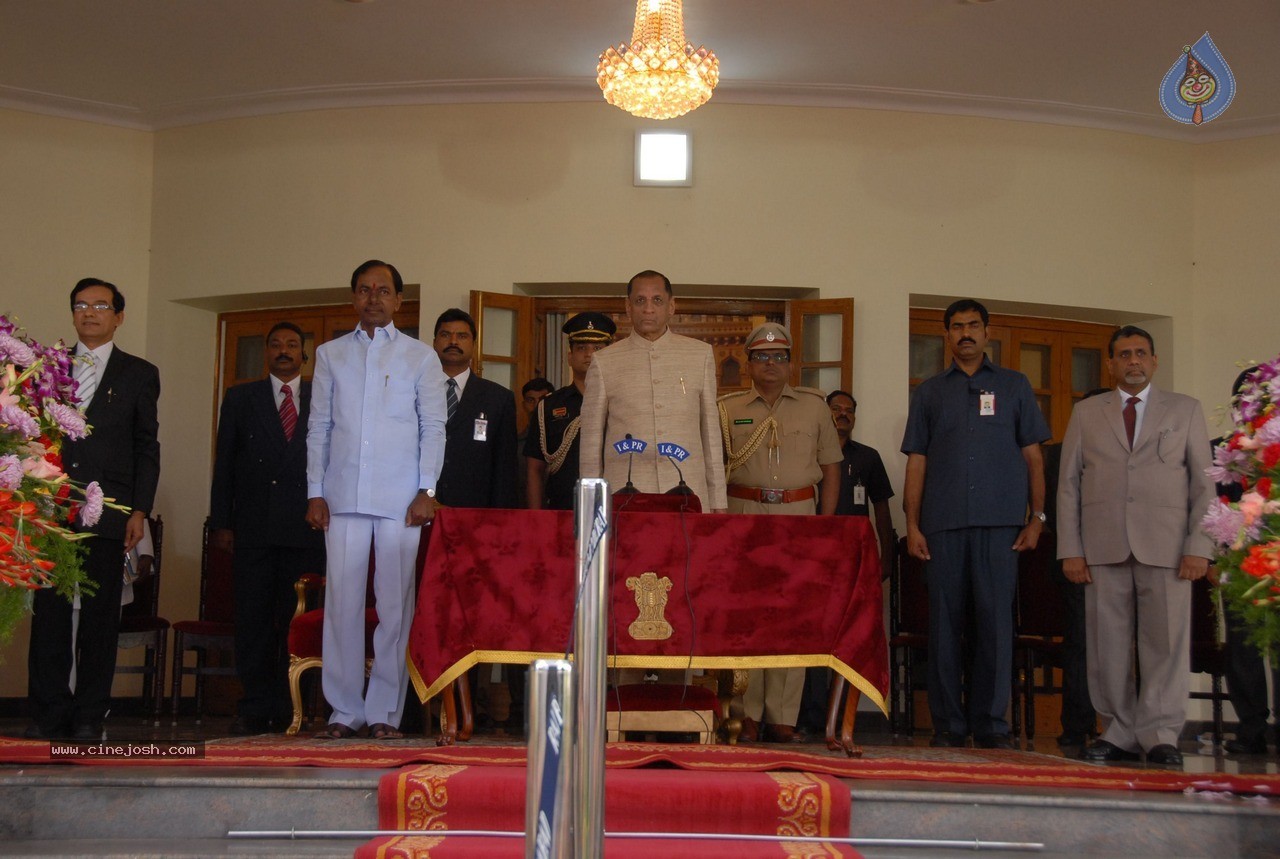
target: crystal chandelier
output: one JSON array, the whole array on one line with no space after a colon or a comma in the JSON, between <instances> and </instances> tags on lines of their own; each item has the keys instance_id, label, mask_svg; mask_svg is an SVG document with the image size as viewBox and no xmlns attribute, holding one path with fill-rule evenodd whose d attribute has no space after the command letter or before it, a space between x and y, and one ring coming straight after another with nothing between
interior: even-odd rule
<instances>
[{"instance_id":1,"label":"crystal chandelier","mask_svg":"<svg viewBox=\"0 0 1280 859\"><path fill-rule=\"evenodd\" d=\"M704 47L695 48L685 39L682 0L638 0L632 43L608 48L600 55L597 79L606 101L636 116L661 120L680 116L702 105L710 98L719 78L718 60L715 53Z\"/></svg>"}]
</instances>

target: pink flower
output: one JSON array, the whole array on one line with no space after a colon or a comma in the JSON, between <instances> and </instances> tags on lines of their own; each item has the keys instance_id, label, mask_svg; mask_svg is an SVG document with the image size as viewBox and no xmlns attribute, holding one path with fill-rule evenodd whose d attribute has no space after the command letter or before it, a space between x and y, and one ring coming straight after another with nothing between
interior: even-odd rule
<instances>
[{"instance_id":1,"label":"pink flower","mask_svg":"<svg viewBox=\"0 0 1280 859\"><path fill-rule=\"evenodd\" d=\"M92 527L97 524L102 514L104 506L104 492L95 480L85 487L85 501L80 513L81 524L87 527Z\"/></svg>"},{"instance_id":2,"label":"pink flower","mask_svg":"<svg viewBox=\"0 0 1280 859\"><path fill-rule=\"evenodd\" d=\"M35 479L50 481L55 480L63 476L63 472L55 465L42 457L31 457L22 461L23 472Z\"/></svg>"},{"instance_id":3,"label":"pink flower","mask_svg":"<svg viewBox=\"0 0 1280 859\"><path fill-rule=\"evenodd\" d=\"M79 410L65 404L47 400L44 409L69 439L82 439L86 437L87 431L85 419Z\"/></svg>"},{"instance_id":4,"label":"pink flower","mask_svg":"<svg viewBox=\"0 0 1280 859\"><path fill-rule=\"evenodd\" d=\"M0 426L7 426L25 439L32 439L38 437L40 433L38 422L22 408L16 405L10 405L0 409Z\"/></svg>"},{"instance_id":5,"label":"pink flower","mask_svg":"<svg viewBox=\"0 0 1280 859\"><path fill-rule=\"evenodd\" d=\"M11 455L0 456L0 490L10 491L15 490L19 487L23 476L22 464L16 455Z\"/></svg>"},{"instance_id":6,"label":"pink flower","mask_svg":"<svg viewBox=\"0 0 1280 859\"><path fill-rule=\"evenodd\" d=\"M35 362L36 358L35 352L24 342L8 333L0 333L0 359L5 359L23 367L28 367Z\"/></svg>"},{"instance_id":7,"label":"pink flower","mask_svg":"<svg viewBox=\"0 0 1280 859\"><path fill-rule=\"evenodd\" d=\"M1218 544L1231 547L1247 532L1245 516L1237 509L1219 499L1211 503L1202 520L1201 526L1205 533Z\"/></svg>"}]
</instances>

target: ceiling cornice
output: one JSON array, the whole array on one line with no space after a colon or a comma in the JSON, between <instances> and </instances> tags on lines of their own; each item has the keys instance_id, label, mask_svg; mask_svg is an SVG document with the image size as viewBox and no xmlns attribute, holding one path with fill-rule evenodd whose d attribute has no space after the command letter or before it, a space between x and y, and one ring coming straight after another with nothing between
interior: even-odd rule
<instances>
[{"instance_id":1,"label":"ceiling cornice","mask_svg":"<svg viewBox=\"0 0 1280 859\"><path fill-rule=\"evenodd\" d=\"M148 110L0 86L0 107L16 110L143 131L156 131L223 120L317 110L434 104L598 102L606 108L595 81L575 78L452 80L268 90L237 97L184 101ZM1157 115L1045 101L853 85L781 84L766 82L721 82L712 102L722 104L861 109L967 116L1098 129L1190 143L1218 142L1280 133L1280 116L1247 121L1218 120L1203 127L1184 126Z\"/></svg>"}]
</instances>

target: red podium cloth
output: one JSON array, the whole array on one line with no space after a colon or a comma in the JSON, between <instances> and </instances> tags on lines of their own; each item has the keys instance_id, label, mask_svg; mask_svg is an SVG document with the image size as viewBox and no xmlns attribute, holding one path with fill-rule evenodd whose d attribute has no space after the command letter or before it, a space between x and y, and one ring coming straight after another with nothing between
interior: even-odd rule
<instances>
[{"instance_id":1,"label":"red podium cloth","mask_svg":"<svg viewBox=\"0 0 1280 859\"><path fill-rule=\"evenodd\" d=\"M625 512L615 518L608 545L612 578L609 641L610 664L623 667L730 668L828 666L836 670L884 711L888 672L879 561L870 521L861 517L734 515ZM426 701L477 662L528 663L535 659L563 657L569 645L576 591L573 516L568 512L445 508L436 513L422 576L409 646L410 668L419 696ZM626 581L649 571L672 582L663 616L672 629L668 639L635 640L628 629L640 612Z\"/></svg>"}]
</instances>

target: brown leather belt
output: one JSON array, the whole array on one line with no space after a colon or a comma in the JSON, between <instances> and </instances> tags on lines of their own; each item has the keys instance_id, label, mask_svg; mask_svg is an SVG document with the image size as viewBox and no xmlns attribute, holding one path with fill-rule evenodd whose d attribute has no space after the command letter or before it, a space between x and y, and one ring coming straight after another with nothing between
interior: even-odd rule
<instances>
[{"instance_id":1,"label":"brown leather belt","mask_svg":"<svg viewBox=\"0 0 1280 859\"><path fill-rule=\"evenodd\" d=\"M811 499L815 497L814 486L808 486L797 489L780 489L751 487L731 484L727 488L727 494L731 497L767 504L777 504L797 502Z\"/></svg>"}]
</instances>

